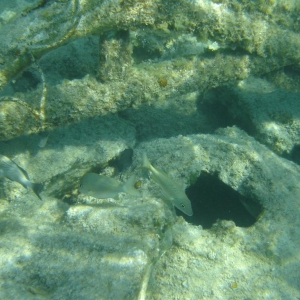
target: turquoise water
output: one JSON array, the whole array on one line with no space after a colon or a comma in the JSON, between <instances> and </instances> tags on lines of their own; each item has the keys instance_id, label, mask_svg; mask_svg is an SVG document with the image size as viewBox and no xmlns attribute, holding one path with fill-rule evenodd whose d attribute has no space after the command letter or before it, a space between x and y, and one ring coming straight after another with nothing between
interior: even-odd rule
<instances>
[{"instance_id":1,"label":"turquoise water","mask_svg":"<svg viewBox=\"0 0 300 300\"><path fill-rule=\"evenodd\" d=\"M300 44L299 1L183 1L108 1L81 0L43 1L8 1L0 0L0 153L9 159L12 175L0 160L0 258L0 299L296 299L300 298L299 265L299 158L300 131L299 72ZM134 174L137 196L121 193L113 198L98 199L79 193L81 177L90 172L113 178L122 185ZM174 208L174 199L163 193L166 182L157 184L148 171L141 169L143 152L147 154L154 167L163 171L179 191L184 191L192 204L193 216L188 216ZM30 186L21 181L28 175L30 182L43 184L40 201Z\"/></svg>"}]
</instances>

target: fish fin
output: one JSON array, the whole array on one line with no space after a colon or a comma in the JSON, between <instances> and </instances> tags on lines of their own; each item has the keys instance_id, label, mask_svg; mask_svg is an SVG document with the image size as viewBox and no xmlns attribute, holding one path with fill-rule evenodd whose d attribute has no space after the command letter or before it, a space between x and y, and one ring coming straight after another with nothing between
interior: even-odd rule
<instances>
[{"instance_id":1,"label":"fish fin","mask_svg":"<svg viewBox=\"0 0 300 300\"><path fill-rule=\"evenodd\" d=\"M146 168L149 169L151 165L149 160L148 159L147 154L144 152L143 151L142 158L142 168Z\"/></svg>"},{"instance_id":2,"label":"fish fin","mask_svg":"<svg viewBox=\"0 0 300 300\"><path fill-rule=\"evenodd\" d=\"M39 194L43 188L43 184L39 183L33 183L31 182L30 186L33 191L40 200L42 200L41 196Z\"/></svg>"},{"instance_id":3,"label":"fish fin","mask_svg":"<svg viewBox=\"0 0 300 300\"><path fill-rule=\"evenodd\" d=\"M134 175L132 175L125 183L123 186L123 190L124 192L134 196L138 196L139 194L138 190L137 189L136 190L134 186L136 179Z\"/></svg>"},{"instance_id":4,"label":"fish fin","mask_svg":"<svg viewBox=\"0 0 300 300\"><path fill-rule=\"evenodd\" d=\"M25 176L27 180L30 180L29 176L25 169L24 169L16 164L18 167L22 172Z\"/></svg>"}]
</instances>

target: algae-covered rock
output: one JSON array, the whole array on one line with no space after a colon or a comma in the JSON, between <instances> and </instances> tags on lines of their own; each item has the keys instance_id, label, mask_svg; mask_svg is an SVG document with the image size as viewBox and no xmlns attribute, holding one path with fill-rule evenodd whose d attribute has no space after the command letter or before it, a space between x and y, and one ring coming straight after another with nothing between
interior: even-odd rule
<instances>
[{"instance_id":1,"label":"algae-covered rock","mask_svg":"<svg viewBox=\"0 0 300 300\"><path fill-rule=\"evenodd\" d=\"M83 37L89 38L91 34L99 35L98 57L94 57L94 63L87 72L91 77L66 82L53 87L46 77L41 79L44 86L43 94L27 101L28 111L21 113L16 110L14 116L11 112L15 104L23 105L22 100L27 95L10 98L10 103L2 108L2 119L11 124L16 117L24 127L16 129L12 126L1 126L1 140L6 140L24 133L30 133L76 121L80 119L109 112L118 111L145 103L154 103L158 101L168 101L174 94L183 95L193 92L203 92L204 90L247 78L250 74L259 76L292 64L299 65L299 29L296 25L299 7L296 3L285 5L285 1L262 5L261 2L249 4L245 2L206 1L163 1L105 1L100 4L91 0L83 2L75 0L70 2L62 1L45 3L41 1L25 10L12 21L8 20L0 29L1 42L0 53L0 82L3 87L18 73L41 57L44 59L46 52ZM68 79L68 69L74 73L72 59L75 65L91 52L82 47L80 51L67 47L64 53L64 65L57 64ZM86 93L91 96L86 99L94 107L88 110L82 97ZM93 95L97 91L98 96Z\"/></svg>"}]
</instances>

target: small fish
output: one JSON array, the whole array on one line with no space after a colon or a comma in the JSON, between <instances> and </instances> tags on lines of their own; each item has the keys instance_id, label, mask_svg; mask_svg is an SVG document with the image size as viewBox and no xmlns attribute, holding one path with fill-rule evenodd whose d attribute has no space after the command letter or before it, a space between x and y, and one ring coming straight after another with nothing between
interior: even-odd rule
<instances>
[{"instance_id":1,"label":"small fish","mask_svg":"<svg viewBox=\"0 0 300 300\"><path fill-rule=\"evenodd\" d=\"M171 179L167 174L160 170L153 167L149 161L147 157L146 153L143 153L143 165L142 167L146 168L151 171L153 180L161 187L163 194L165 198L173 203L173 205L186 214L187 215L192 217L193 213L190 201L181 187L180 189L180 184Z\"/></svg>"},{"instance_id":2,"label":"small fish","mask_svg":"<svg viewBox=\"0 0 300 300\"><path fill-rule=\"evenodd\" d=\"M93 197L102 199L109 198L116 198L120 192L124 192L134 196L138 196L139 192L134 188L135 181L135 177L131 176L125 184L123 184L114 179L115 178L108 177L94 173L87 173L81 178L79 190L82 193Z\"/></svg>"},{"instance_id":3,"label":"small fish","mask_svg":"<svg viewBox=\"0 0 300 300\"><path fill-rule=\"evenodd\" d=\"M7 157L2 155L0 155L0 178L6 177L7 178L13 181L15 181L19 183L28 190L28 187L32 189L35 194L37 195L40 200L42 200L39 194L43 187L43 185L39 183L34 183L30 181L27 172Z\"/></svg>"}]
</instances>

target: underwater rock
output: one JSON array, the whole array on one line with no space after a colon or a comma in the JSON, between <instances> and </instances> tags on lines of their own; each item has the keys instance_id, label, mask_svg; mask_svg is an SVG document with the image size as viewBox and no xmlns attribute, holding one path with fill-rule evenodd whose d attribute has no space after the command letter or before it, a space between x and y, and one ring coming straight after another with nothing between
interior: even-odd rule
<instances>
[{"instance_id":1,"label":"underwater rock","mask_svg":"<svg viewBox=\"0 0 300 300\"><path fill-rule=\"evenodd\" d=\"M46 59L46 53L76 39L99 35L100 46L93 55L94 63L88 65L91 70L86 70L90 77L68 81L53 86L51 82L47 82L52 76L40 76L44 87L43 94L33 98L20 95L6 95L10 99L8 104L1 108L0 125L0 140L6 140L19 135L32 133L78 121L82 119L139 106L144 103L162 102L173 97L198 92L247 78L251 74L259 76L295 63L299 63L299 29L293 24L298 24L299 5L293 2L287 6L282 3L231 3L216 1L177 1L176 5L171 1L106 1L100 4L90 0L81 5L78 0L69 2L37 2L24 8L0 28L0 86L4 87L15 75L30 65L37 68L36 60L41 57ZM57 65L66 78L72 77L68 72L73 73L76 64L91 53L86 48L74 49L67 47L64 53L64 63ZM15 109L15 105L26 106L25 113ZM18 120L16 127L12 126L13 120ZM103 81L97 83L96 77ZM5 100L0 97L0 103ZM29 100L24 102L24 97Z\"/></svg>"},{"instance_id":2,"label":"underwater rock","mask_svg":"<svg viewBox=\"0 0 300 300\"><path fill-rule=\"evenodd\" d=\"M211 86L215 86L216 82L233 81L247 77L248 73L249 62L247 56L226 56L222 54L212 59L208 58L196 58L197 62L192 65L188 59L180 59L179 66L171 61L159 62L155 63L155 67L151 64L144 64L137 66L133 66L126 71L126 77L120 81L109 80L104 83L98 82L95 77L88 74L83 79L63 80L60 84L47 85L45 92L47 96L41 101L41 91L35 90L18 96L27 100L22 102L19 98L6 97L0 116L0 140L6 140L24 134L34 133L79 121L85 118L105 115L111 113L121 112L127 109L137 109L154 104L157 108L176 106L180 96L189 96L194 92L200 92ZM223 69L225 60L228 73L216 71L208 76L207 69L212 70L217 64ZM161 87L157 81L161 75L172 78L165 87ZM187 68L191 71L182 73L182 71ZM15 107L21 107L23 111L20 111ZM195 74L190 77L190 73Z\"/></svg>"},{"instance_id":3,"label":"underwater rock","mask_svg":"<svg viewBox=\"0 0 300 300\"><path fill-rule=\"evenodd\" d=\"M70 206L44 192L45 201L37 201L35 195L29 194L25 197L16 197L12 202L0 201L1 264L0 276L6 279L1 281L0 297L21 299L43 298L60 299L64 298L105 299L196 299L200 297L204 299L256 299L257 295L266 295L261 299L295 299L300 296L298 250L300 246L299 221L300 167L278 156L236 127L217 130L215 134L189 135L143 142L134 148L133 168L138 176L142 153L146 152L153 164L158 165L173 178L185 181L187 186L191 174L206 172L217 174L218 178L241 194L250 196L263 206L265 212L254 225L248 228L237 227L231 220L218 220L208 231L188 223L181 217L175 217L171 207L161 199L156 184L144 178L140 187L140 198L122 194L118 199L100 199L93 201L84 195L80 196L81 204ZM50 133L48 145L40 151L53 146ZM43 160L43 167L49 163ZM94 159L94 153L89 158Z\"/></svg>"},{"instance_id":4,"label":"underwater rock","mask_svg":"<svg viewBox=\"0 0 300 300\"><path fill-rule=\"evenodd\" d=\"M279 88L267 80L253 77L249 77L235 85L213 89L204 94L202 110L204 106L207 112L209 107L211 112L206 116L212 120L213 118L223 122L215 125L223 126L235 124L242 128L261 142L278 154L291 158L293 149L300 144L300 125L299 114L300 108L299 99L300 93L297 91L290 91Z\"/></svg>"},{"instance_id":5,"label":"underwater rock","mask_svg":"<svg viewBox=\"0 0 300 300\"><path fill-rule=\"evenodd\" d=\"M0 143L2 152L10 156L16 157L18 162L23 162L27 170L31 174L33 179L38 178L39 181L46 184L44 190L46 194L61 198L66 194L69 194L78 184L79 179L87 172L93 170L98 172L107 165L109 161L119 155L122 151L135 144L135 130L129 123L115 116L108 116L100 118L91 118L68 126L60 127L48 132L48 140L47 145L43 148L39 148L40 137L36 135L27 136Z\"/></svg>"},{"instance_id":6,"label":"underwater rock","mask_svg":"<svg viewBox=\"0 0 300 300\"><path fill-rule=\"evenodd\" d=\"M284 156L290 157L294 147L300 144L300 121L299 116L300 106L299 101L300 93L296 91L289 91L282 89L274 89L265 93L259 93L254 89L245 93L237 88L235 90L239 99L239 104L237 109L235 109L234 105L229 108L233 114L236 114L238 110L241 115L247 116L249 127L252 126L251 133L254 137L277 153Z\"/></svg>"},{"instance_id":7,"label":"underwater rock","mask_svg":"<svg viewBox=\"0 0 300 300\"><path fill-rule=\"evenodd\" d=\"M223 182L243 195L250 197L262 205L264 212L253 226L246 228L237 227L231 220L219 220L207 231L179 219L172 229L173 237L173 246L158 262L153 272L153 279L149 288L149 299L182 298L192 299L197 295L204 299L237 298L256 298L257 293L268 295L274 298L294 298L300 295L298 276L298 270L295 275L293 264L299 266L297 250L300 245L300 233L290 228L298 228L300 224L298 216L300 212L299 200L300 192L299 184L300 176L300 167L292 162L279 157L270 150L236 127L217 130L213 135L190 135L141 143L135 153L138 159L137 166L141 161L142 153L146 152L153 163L159 165L174 178L181 178L188 184L190 175L204 171L217 176ZM150 192L159 197L154 190L154 186L150 183Z\"/></svg>"},{"instance_id":8,"label":"underwater rock","mask_svg":"<svg viewBox=\"0 0 300 300\"><path fill-rule=\"evenodd\" d=\"M8 82L15 74L31 62L27 50L31 51L37 58L47 51L55 48L77 37L87 36L93 34L101 34L114 30L126 30L130 29L137 32L141 39L137 39L150 53L156 51L164 52L164 45L169 49L178 43L177 38L184 32L196 32L195 37L202 39L209 50L214 51L220 48L234 49L239 48L249 53L265 57L269 54L274 57L278 65L286 63L290 60L299 60L299 34L293 25L297 22L297 12L300 8L296 3L291 3L288 8L284 3L265 4L267 10L259 3L234 3L230 5L226 3L214 3L214 1L177 1L176 5L171 1L148 1L145 5L144 1L106 1L100 4L90 0L81 5L76 1L53 3L29 5L10 22L1 27L1 40L3 44L0 56L7 56L0 71L1 86ZM149 26L154 34L148 35ZM198 45L202 42L195 40ZM198 52L190 54L192 55L199 54ZM286 14L287 11L295 13ZM204 51L202 45L200 52ZM25 32L22 28L28 28Z\"/></svg>"},{"instance_id":9,"label":"underwater rock","mask_svg":"<svg viewBox=\"0 0 300 300\"><path fill-rule=\"evenodd\" d=\"M142 153L146 152L153 164L157 165L175 179L179 179L184 181L187 187L192 174L200 174L201 170L211 174L217 174L217 177L224 183L245 196L250 196L260 203L266 211L265 214L269 211L278 210L287 214L293 213L296 204L290 201L288 205L277 196L284 195L285 199L292 196L290 193L291 186L295 185L295 193L298 188L296 179L300 168L294 163L279 157L265 146L261 144L241 130L236 127L227 127L229 128L219 129L213 134L190 135L167 139L158 139L148 142L142 142L135 151L135 157L140 158L135 161L134 166L139 166L141 163ZM287 183L285 186L283 179L287 171L284 170L289 170L289 176L286 177Z\"/></svg>"},{"instance_id":10,"label":"underwater rock","mask_svg":"<svg viewBox=\"0 0 300 300\"><path fill-rule=\"evenodd\" d=\"M27 170L33 181L45 183L41 201L17 183L6 180L0 182L0 279L0 299L139 299L267 299L300 299L299 262L300 235L299 231L300 167L276 154L290 153L299 142L298 92L288 94L258 77L277 73L277 84L288 69L298 80L300 53L299 23L300 1L234 1L140 0L100 1L89 0L53 1L35 0L1 4L0 23L0 101L0 141L1 155L5 155ZM195 227L196 209L193 216L176 217L173 205L164 202L159 188L140 171L142 153L147 153L151 162L166 172L176 183L184 182L182 189L189 186L204 172L220 181L262 209L253 225L247 228L238 227L232 220L215 220L213 227L203 230L200 218ZM118 199L96 199L78 193L79 179L87 172L98 173L104 169L105 174L123 183L134 173L140 196L134 197L120 193ZM133 149L133 162L119 167L112 163L126 149ZM45 135L49 138L42 149L38 146ZM246 133L233 125L243 128Z\"/></svg>"},{"instance_id":11,"label":"underwater rock","mask_svg":"<svg viewBox=\"0 0 300 300\"><path fill-rule=\"evenodd\" d=\"M42 206L31 200L30 208L26 202L18 201L11 205L1 205L0 209L1 217L0 225L2 245L0 251L2 259L0 275L6 277L0 284L0 295L1 299L21 298L25 300L35 298L61 299L69 297L87 299L138 299L139 295L144 293L142 287L147 286L150 268L160 255L160 250L166 249L166 244L161 247L160 243L165 237L160 230L174 221L172 214L166 213L162 206L154 199L148 199L147 203L123 199L109 205L95 206L78 205L71 208L59 201L49 198Z\"/></svg>"}]
</instances>

